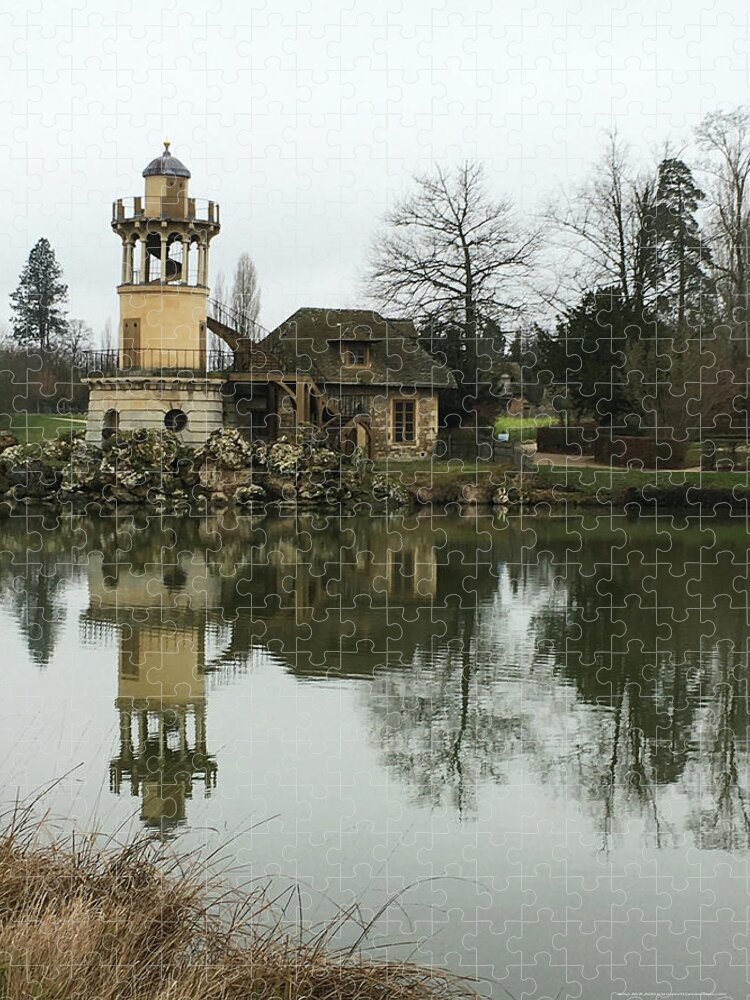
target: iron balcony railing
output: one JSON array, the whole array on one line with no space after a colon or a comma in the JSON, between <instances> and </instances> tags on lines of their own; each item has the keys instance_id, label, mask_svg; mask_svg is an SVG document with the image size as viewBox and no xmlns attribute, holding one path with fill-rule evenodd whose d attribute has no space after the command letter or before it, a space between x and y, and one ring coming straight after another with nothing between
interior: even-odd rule
<instances>
[{"instance_id":1,"label":"iron balcony railing","mask_svg":"<svg viewBox=\"0 0 750 1000\"><path fill-rule=\"evenodd\" d=\"M198 221L210 223L220 225L220 205L212 200L192 198L183 199L174 196L161 198L155 197L134 196L118 199L112 203L112 223L141 219L169 219L177 221Z\"/></svg>"},{"instance_id":2,"label":"iron balcony railing","mask_svg":"<svg viewBox=\"0 0 750 1000\"><path fill-rule=\"evenodd\" d=\"M164 374L177 375L183 373L187 375L221 373L232 369L234 362L233 352L216 349L202 351L165 348L157 349L132 349L84 352L84 360L83 367L88 377Z\"/></svg>"}]
</instances>

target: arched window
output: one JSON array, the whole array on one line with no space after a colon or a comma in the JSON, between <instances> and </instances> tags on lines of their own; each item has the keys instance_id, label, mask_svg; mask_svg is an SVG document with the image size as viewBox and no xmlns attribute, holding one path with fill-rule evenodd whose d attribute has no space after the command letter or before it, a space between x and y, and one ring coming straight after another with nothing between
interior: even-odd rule
<instances>
[{"instance_id":1,"label":"arched window","mask_svg":"<svg viewBox=\"0 0 750 1000\"><path fill-rule=\"evenodd\" d=\"M188 418L186 413L180 409L172 409L165 414L164 421L165 428L171 431L179 432L185 429L188 423Z\"/></svg>"}]
</instances>

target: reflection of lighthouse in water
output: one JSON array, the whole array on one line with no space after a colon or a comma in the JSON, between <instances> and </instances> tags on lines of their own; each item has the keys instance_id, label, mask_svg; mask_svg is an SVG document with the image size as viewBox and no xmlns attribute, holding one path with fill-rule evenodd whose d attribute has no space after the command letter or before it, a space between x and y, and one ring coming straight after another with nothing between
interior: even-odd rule
<instances>
[{"instance_id":1,"label":"reflection of lighthouse in water","mask_svg":"<svg viewBox=\"0 0 750 1000\"><path fill-rule=\"evenodd\" d=\"M110 762L110 787L114 794L121 794L123 783L129 783L131 795L141 797L141 818L147 826L166 829L186 821L186 801L192 797L194 783L202 782L207 796L216 785L217 764L206 748L205 615L209 605L207 587L211 587L204 565L195 565L187 554L171 565L147 564L142 572L134 572L129 564L105 564L100 554L91 554L89 562L90 607L84 618L87 632L116 630L119 648L117 708L119 716L119 752Z\"/></svg>"}]
</instances>

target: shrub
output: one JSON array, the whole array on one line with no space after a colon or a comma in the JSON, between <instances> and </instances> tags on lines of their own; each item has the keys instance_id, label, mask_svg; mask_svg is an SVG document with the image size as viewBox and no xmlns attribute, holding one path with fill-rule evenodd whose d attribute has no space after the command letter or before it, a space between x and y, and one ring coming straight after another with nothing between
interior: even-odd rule
<instances>
[{"instance_id":1,"label":"shrub","mask_svg":"<svg viewBox=\"0 0 750 1000\"><path fill-rule=\"evenodd\" d=\"M628 436L622 435L611 437L605 433L599 433L594 448L594 457L597 462L618 467L628 467L633 466L652 469L657 467L672 468L679 467L684 461L687 448L687 444L683 442L657 441L655 437Z\"/></svg>"},{"instance_id":2,"label":"shrub","mask_svg":"<svg viewBox=\"0 0 750 1000\"><path fill-rule=\"evenodd\" d=\"M595 424L568 425L556 425L538 427L536 439L538 452L569 454L582 455L593 451Z\"/></svg>"}]
</instances>

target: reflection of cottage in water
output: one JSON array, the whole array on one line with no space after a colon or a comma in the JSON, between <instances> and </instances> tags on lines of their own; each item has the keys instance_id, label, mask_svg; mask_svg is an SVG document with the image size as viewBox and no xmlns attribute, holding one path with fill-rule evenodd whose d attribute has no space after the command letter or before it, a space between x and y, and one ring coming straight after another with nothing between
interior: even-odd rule
<instances>
[{"instance_id":1,"label":"reflection of cottage in water","mask_svg":"<svg viewBox=\"0 0 750 1000\"><path fill-rule=\"evenodd\" d=\"M83 619L87 632L116 631L119 649L117 710L119 714L119 752L110 764L110 786L115 795L121 792L123 782L129 782L131 794L141 796L141 818L148 826L167 827L186 821L186 800L192 797L194 783L202 781L206 796L215 787L217 766L206 744L205 615L211 585L202 566L193 564L189 555L182 555L171 565L149 564L137 573L128 564L106 564L100 553L91 554L89 561L90 606Z\"/></svg>"}]
</instances>

